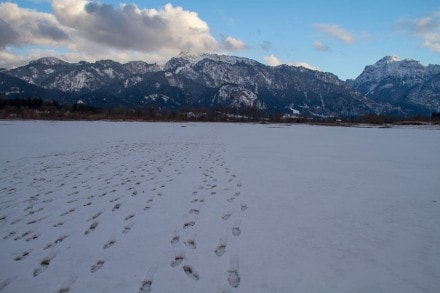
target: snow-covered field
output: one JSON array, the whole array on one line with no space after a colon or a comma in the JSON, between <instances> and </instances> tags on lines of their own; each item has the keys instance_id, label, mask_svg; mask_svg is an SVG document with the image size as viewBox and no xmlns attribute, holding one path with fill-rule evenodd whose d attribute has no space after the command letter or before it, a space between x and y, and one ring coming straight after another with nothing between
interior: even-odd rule
<instances>
[{"instance_id":1,"label":"snow-covered field","mask_svg":"<svg viewBox=\"0 0 440 293\"><path fill-rule=\"evenodd\" d=\"M236 124L0 121L0 292L440 292L440 131L428 129L392 128L388 129Z\"/></svg>"}]
</instances>

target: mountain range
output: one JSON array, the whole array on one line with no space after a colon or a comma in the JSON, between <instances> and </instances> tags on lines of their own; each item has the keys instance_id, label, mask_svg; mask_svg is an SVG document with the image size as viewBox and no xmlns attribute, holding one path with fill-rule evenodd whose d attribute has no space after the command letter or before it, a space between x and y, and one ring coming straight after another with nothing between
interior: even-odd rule
<instances>
[{"instance_id":1,"label":"mountain range","mask_svg":"<svg viewBox=\"0 0 440 293\"><path fill-rule=\"evenodd\" d=\"M251 59L222 55L210 54L194 55L183 53L161 66L140 61L135 61L123 64L110 60L103 60L92 63L87 62L69 63L53 57L47 57L32 61L28 65L0 71L0 96L11 98L33 97L37 96L55 100L61 103L83 103L91 106L108 108L113 107L128 107L133 108L153 106L163 109L176 110L182 108L237 107L252 107L272 113L277 112L287 115L304 115L320 117L339 116L356 116L372 113L405 116L420 114L426 115L440 110L440 65L423 66L417 61L408 59L400 60L395 56L388 56L369 66L354 80L342 81L334 74L300 67L284 65L276 66L268 66Z\"/></svg>"}]
</instances>

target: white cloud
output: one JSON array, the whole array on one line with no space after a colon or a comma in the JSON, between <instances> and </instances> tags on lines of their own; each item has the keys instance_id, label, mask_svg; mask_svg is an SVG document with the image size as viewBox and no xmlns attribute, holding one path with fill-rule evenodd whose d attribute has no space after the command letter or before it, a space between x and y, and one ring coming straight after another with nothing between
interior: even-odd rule
<instances>
[{"instance_id":1,"label":"white cloud","mask_svg":"<svg viewBox=\"0 0 440 293\"><path fill-rule=\"evenodd\" d=\"M303 67L311 70L318 70L319 72L319 68L315 67L311 65L306 62L302 61L297 61L299 62L287 62L287 66L288 65L299 67Z\"/></svg>"},{"instance_id":2,"label":"white cloud","mask_svg":"<svg viewBox=\"0 0 440 293\"><path fill-rule=\"evenodd\" d=\"M267 56L263 57L263 58L267 65L272 66L277 66L282 64L282 62L277 57L272 54L272 55Z\"/></svg>"},{"instance_id":3,"label":"white cloud","mask_svg":"<svg viewBox=\"0 0 440 293\"><path fill-rule=\"evenodd\" d=\"M312 45L313 45L314 48L318 51L324 52L329 51L330 51L330 47L329 47L321 42L317 40L315 41L314 41Z\"/></svg>"},{"instance_id":4,"label":"white cloud","mask_svg":"<svg viewBox=\"0 0 440 293\"><path fill-rule=\"evenodd\" d=\"M313 27L319 31L320 31L332 38L347 44L352 44L355 42L355 38L352 33L349 32L343 28L336 24L314 24Z\"/></svg>"},{"instance_id":5,"label":"white cloud","mask_svg":"<svg viewBox=\"0 0 440 293\"><path fill-rule=\"evenodd\" d=\"M400 22L400 28L409 28L415 35L423 40L423 46L427 47L433 51L440 53L440 11L436 11L431 15L420 19L409 21L404 20Z\"/></svg>"},{"instance_id":6,"label":"white cloud","mask_svg":"<svg viewBox=\"0 0 440 293\"><path fill-rule=\"evenodd\" d=\"M277 66L283 64L289 65L291 66L302 67L313 70L319 70L318 68L311 65L306 62L302 61L293 62L291 61L286 62L282 62L279 58L272 54L264 57L263 58L264 60L267 65L272 66Z\"/></svg>"},{"instance_id":7,"label":"white cloud","mask_svg":"<svg viewBox=\"0 0 440 293\"><path fill-rule=\"evenodd\" d=\"M141 9L135 4L122 4L117 7L112 5L84 0L52 0L53 13L44 13L19 7L17 4L8 2L0 3L0 50L7 51L8 56L13 54L11 48L37 46L51 47L48 53L52 53L52 49L61 48L70 52L61 55L73 58L77 57L85 60L112 59L119 61L126 61L138 59L161 62L184 51L196 54L208 52L224 52L240 50L247 48L244 42L230 36L225 37L219 42L212 36L208 24L200 18L196 12L185 10L181 7L167 4L160 9ZM17 59L27 59L22 56L17 56Z\"/></svg>"},{"instance_id":8,"label":"white cloud","mask_svg":"<svg viewBox=\"0 0 440 293\"><path fill-rule=\"evenodd\" d=\"M122 4L118 9L109 4L96 3L83 0L54 0L53 5L55 15L61 24L72 29L75 35L84 40L107 45L122 50L151 51L155 52L162 51L179 53L181 51L190 51L196 53L200 53L214 50L218 46L217 42L211 34L207 23L200 19L195 12L187 11L182 8L167 4L161 10L149 9L140 9L134 4Z\"/></svg>"},{"instance_id":9,"label":"white cloud","mask_svg":"<svg viewBox=\"0 0 440 293\"><path fill-rule=\"evenodd\" d=\"M224 37L222 38L221 47L222 48L227 51L231 51L242 50L247 48L247 45L242 41L237 39L230 36L226 37Z\"/></svg>"}]
</instances>

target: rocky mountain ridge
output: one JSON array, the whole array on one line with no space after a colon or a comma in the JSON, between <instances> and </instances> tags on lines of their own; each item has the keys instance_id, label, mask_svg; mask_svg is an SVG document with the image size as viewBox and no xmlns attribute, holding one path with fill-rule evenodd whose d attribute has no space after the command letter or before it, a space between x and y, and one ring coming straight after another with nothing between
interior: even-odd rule
<instances>
[{"instance_id":1,"label":"rocky mountain ridge","mask_svg":"<svg viewBox=\"0 0 440 293\"><path fill-rule=\"evenodd\" d=\"M372 65L366 66L363 72L354 80L347 81L347 84L357 91L363 94L377 103L387 103L391 104L397 114L406 114L410 113L414 114L421 113L426 114L433 111L440 112L440 65L429 65L425 66L421 65L419 61L408 59L401 60L396 56L386 56Z\"/></svg>"},{"instance_id":2,"label":"rocky mountain ridge","mask_svg":"<svg viewBox=\"0 0 440 293\"><path fill-rule=\"evenodd\" d=\"M24 66L8 70L4 70L0 76L0 93L11 97L27 95L26 90L22 90L17 87L12 91L11 81L4 82L2 76L6 75L21 80L20 87L26 88L24 82L31 87L40 88L45 97L63 102L74 103L80 101L92 106L103 107L143 107L152 106L173 110L182 108L219 107L252 107L272 113L277 112L287 115L308 115L320 117L337 116L354 116L372 113L394 113L405 115L423 108L424 102L432 108L440 99L440 90L435 78L440 79L440 66L434 65L424 67L414 60L399 61L396 56L386 57L371 66L367 66L362 74L357 79L344 82L332 73L316 71L305 68L285 65L275 66L268 66L251 59L224 55L211 54L193 55L185 53L171 59L163 66L136 61L123 64L110 60L103 60L92 63L86 62L70 63L51 57L35 60ZM401 103L399 93L390 96L385 90L410 89ZM423 94L423 98L414 90L415 86ZM412 105L410 101L416 101L420 107Z\"/></svg>"}]
</instances>

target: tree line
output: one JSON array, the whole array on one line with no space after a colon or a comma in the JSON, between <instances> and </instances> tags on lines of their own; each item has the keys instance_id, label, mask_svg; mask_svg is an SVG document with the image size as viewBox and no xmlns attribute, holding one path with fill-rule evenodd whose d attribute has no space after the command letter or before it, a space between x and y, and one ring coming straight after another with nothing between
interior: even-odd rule
<instances>
[{"instance_id":1,"label":"tree line","mask_svg":"<svg viewBox=\"0 0 440 293\"><path fill-rule=\"evenodd\" d=\"M219 121L246 122L258 122L263 121L268 117L266 112L253 107L219 107L202 108L204 107L193 108L185 107L178 110L170 110L157 107L152 105L144 107L132 108L102 108L90 106L82 103L69 104L61 104L56 101L46 101L41 98L28 97L23 99L5 99L0 98L0 119L25 119L70 120L122 120L145 121Z\"/></svg>"},{"instance_id":2,"label":"tree line","mask_svg":"<svg viewBox=\"0 0 440 293\"><path fill-rule=\"evenodd\" d=\"M333 117L321 118L302 116L295 117L287 116L283 116L278 110L272 113L250 106L236 107L218 106L206 108L202 107L195 108L185 107L175 111L159 108L152 105L141 108L100 108L87 105L82 103L69 104L61 104L56 101L46 101L41 98L28 97L24 99L10 99L0 98L0 119L25 119L48 120L113 120L117 121L121 120L130 121L195 121L218 122L258 122L303 123L341 124L364 123L382 125L402 122L403 118L395 116L391 116L372 114L359 117L345 117L337 118ZM432 113L432 116L416 116L406 120L412 121L440 123L440 113Z\"/></svg>"}]
</instances>

